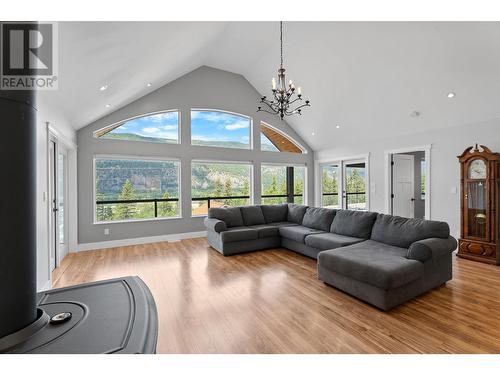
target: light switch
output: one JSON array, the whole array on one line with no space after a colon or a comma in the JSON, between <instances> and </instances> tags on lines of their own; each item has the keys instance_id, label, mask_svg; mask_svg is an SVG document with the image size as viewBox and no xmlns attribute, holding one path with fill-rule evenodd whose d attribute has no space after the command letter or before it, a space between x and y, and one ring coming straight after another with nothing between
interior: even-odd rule
<instances>
[{"instance_id":1,"label":"light switch","mask_svg":"<svg viewBox=\"0 0 500 375\"><path fill-rule=\"evenodd\" d=\"M457 194L457 186L456 188L455 186L451 188L451 194Z\"/></svg>"},{"instance_id":2,"label":"light switch","mask_svg":"<svg viewBox=\"0 0 500 375\"><path fill-rule=\"evenodd\" d=\"M104 235L109 235L110 231L109 228L105 228L104 231Z\"/></svg>"}]
</instances>

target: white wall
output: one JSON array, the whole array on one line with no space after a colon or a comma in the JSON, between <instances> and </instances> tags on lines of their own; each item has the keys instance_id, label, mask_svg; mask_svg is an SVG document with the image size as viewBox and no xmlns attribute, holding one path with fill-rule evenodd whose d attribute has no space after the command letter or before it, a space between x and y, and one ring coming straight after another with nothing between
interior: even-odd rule
<instances>
[{"instance_id":1,"label":"white wall","mask_svg":"<svg viewBox=\"0 0 500 375\"><path fill-rule=\"evenodd\" d=\"M49 212L48 191L48 131L46 122L49 122L51 127L58 133L59 137L69 143L76 143L76 133L68 124L65 118L58 113L46 105L42 95L37 96L37 138L36 143L37 149L36 153L37 157L36 165L37 171L37 182L36 199L37 205L36 209L37 225L37 289L38 291L50 288L51 284L51 276L49 270L49 248L48 225ZM76 156L73 156L73 164L68 156L68 162L69 170L74 172L74 176L76 176ZM76 218L76 198L74 203L73 212Z\"/></svg>"},{"instance_id":2,"label":"white wall","mask_svg":"<svg viewBox=\"0 0 500 375\"><path fill-rule=\"evenodd\" d=\"M328 149L320 150L315 153L316 165L322 162L333 161L335 158L370 153L370 211L385 212L385 150L432 144L431 155L431 219L445 221L449 223L452 235L459 236L460 214L460 179L459 164L457 158L466 148L476 142L485 145L493 151L500 151L500 118L483 122L417 134L409 136L383 139L379 141L359 142L352 144L344 144Z\"/></svg>"}]
</instances>

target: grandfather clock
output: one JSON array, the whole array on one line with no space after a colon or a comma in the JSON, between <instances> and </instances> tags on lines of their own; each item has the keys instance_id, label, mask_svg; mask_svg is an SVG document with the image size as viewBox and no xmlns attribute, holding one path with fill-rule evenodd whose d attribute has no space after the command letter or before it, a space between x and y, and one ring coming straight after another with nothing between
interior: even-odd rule
<instances>
[{"instance_id":1,"label":"grandfather clock","mask_svg":"<svg viewBox=\"0 0 500 375\"><path fill-rule=\"evenodd\" d=\"M500 265L500 153L491 152L487 147L477 144L466 149L459 157L461 172L461 235L457 256L464 258L492 264Z\"/></svg>"}]
</instances>

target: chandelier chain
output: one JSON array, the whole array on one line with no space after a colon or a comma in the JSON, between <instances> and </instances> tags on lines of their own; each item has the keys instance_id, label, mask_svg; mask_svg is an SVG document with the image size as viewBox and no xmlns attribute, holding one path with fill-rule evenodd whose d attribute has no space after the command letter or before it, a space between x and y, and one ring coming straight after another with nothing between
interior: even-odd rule
<instances>
[{"instance_id":1,"label":"chandelier chain","mask_svg":"<svg viewBox=\"0 0 500 375\"><path fill-rule=\"evenodd\" d=\"M284 22L280 21L280 60L280 66L282 69L283 65L283 23Z\"/></svg>"}]
</instances>

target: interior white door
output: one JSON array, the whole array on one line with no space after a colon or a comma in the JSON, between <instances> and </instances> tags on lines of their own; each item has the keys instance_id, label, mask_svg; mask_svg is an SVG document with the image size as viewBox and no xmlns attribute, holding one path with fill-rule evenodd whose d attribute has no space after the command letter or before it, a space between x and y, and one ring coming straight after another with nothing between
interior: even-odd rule
<instances>
[{"instance_id":1,"label":"interior white door","mask_svg":"<svg viewBox=\"0 0 500 375\"><path fill-rule=\"evenodd\" d=\"M414 218L414 155L398 154L393 154L392 175L392 211L393 215L411 218Z\"/></svg>"}]
</instances>

